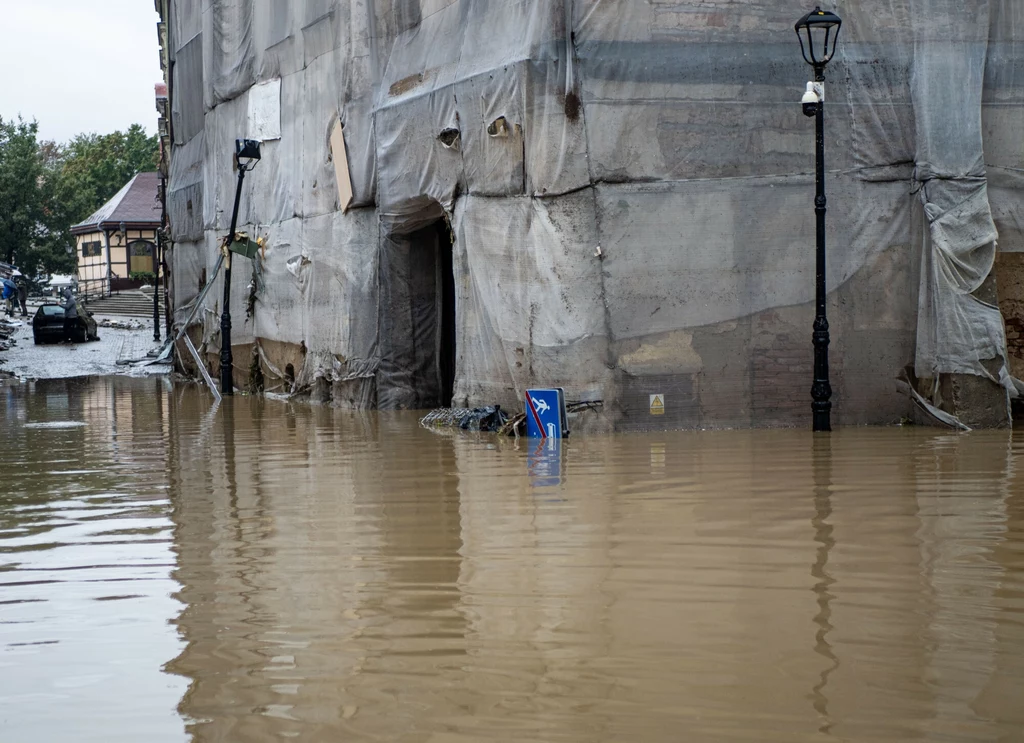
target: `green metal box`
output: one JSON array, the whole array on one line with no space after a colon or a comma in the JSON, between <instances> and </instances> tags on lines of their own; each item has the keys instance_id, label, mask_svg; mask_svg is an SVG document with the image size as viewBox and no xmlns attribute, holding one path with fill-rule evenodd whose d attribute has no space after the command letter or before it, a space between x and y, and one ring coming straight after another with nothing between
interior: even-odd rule
<instances>
[{"instance_id":1,"label":"green metal box","mask_svg":"<svg viewBox=\"0 0 1024 743\"><path fill-rule=\"evenodd\" d=\"M258 253L260 248L259 244L255 241L246 237L239 237L231 244L229 249L233 252L250 259L254 258Z\"/></svg>"}]
</instances>

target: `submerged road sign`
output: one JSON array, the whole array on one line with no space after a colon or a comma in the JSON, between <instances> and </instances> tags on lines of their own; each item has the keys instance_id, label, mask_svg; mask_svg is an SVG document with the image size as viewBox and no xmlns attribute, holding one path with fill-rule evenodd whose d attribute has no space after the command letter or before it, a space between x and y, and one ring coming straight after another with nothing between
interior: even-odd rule
<instances>
[{"instance_id":1,"label":"submerged road sign","mask_svg":"<svg viewBox=\"0 0 1024 743\"><path fill-rule=\"evenodd\" d=\"M561 388L547 389L526 390L526 397L527 437L536 438L561 438L568 434L565 409L564 395Z\"/></svg>"}]
</instances>

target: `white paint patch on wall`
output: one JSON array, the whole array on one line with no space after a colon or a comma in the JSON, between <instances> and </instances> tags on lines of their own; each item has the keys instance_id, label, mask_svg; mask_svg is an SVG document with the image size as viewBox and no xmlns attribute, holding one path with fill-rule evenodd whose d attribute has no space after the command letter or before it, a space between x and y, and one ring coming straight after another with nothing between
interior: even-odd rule
<instances>
[{"instance_id":1,"label":"white paint patch on wall","mask_svg":"<svg viewBox=\"0 0 1024 743\"><path fill-rule=\"evenodd\" d=\"M263 141L276 140L281 138L281 82L280 77L252 86L249 92L248 103L248 138Z\"/></svg>"}]
</instances>

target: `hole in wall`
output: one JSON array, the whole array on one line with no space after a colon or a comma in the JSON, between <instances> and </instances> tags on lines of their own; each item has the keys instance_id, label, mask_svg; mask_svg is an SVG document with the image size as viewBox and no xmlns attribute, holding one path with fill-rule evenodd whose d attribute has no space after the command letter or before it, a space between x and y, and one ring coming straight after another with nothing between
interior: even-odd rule
<instances>
[{"instance_id":1,"label":"hole in wall","mask_svg":"<svg viewBox=\"0 0 1024 743\"><path fill-rule=\"evenodd\" d=\"M443 146L449 149L458 149L460 144L461 134L459 130L455 128L447 128L442 130L438 138L441 142Z\"/></svg>"},{"instance_id":2,"label":"hole in wall","mask_svg":"<svg viewBox=\"0 0 1024 743\"><path fill-rule=\"evenodd\" d=\"M509 134L509 125L506 117L502 116L494 120L487 128L488 135L492 137L507 137Z\"/></svg>"}]
</instances>

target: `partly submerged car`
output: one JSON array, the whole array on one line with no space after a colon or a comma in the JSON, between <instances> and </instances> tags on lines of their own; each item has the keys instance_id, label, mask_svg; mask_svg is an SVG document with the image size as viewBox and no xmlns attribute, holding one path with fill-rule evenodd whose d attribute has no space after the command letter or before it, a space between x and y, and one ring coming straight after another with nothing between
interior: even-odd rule
<instances>
[{"instance_id":1,"label":"partly submerged car","mask_svg":"<svg viewBox=\"0 0 1024 743\"><path fill-rule=\"evenodd\" d=\"M52 303L46 303L39 307L32 320L34 343L39 344L62 341L64 337L64 309L60 304ZM93 316L78 302L78 317L72 333L72 340L76 342L83 342L99 339L97 325Z\"/></svg>"}]
</instances>

